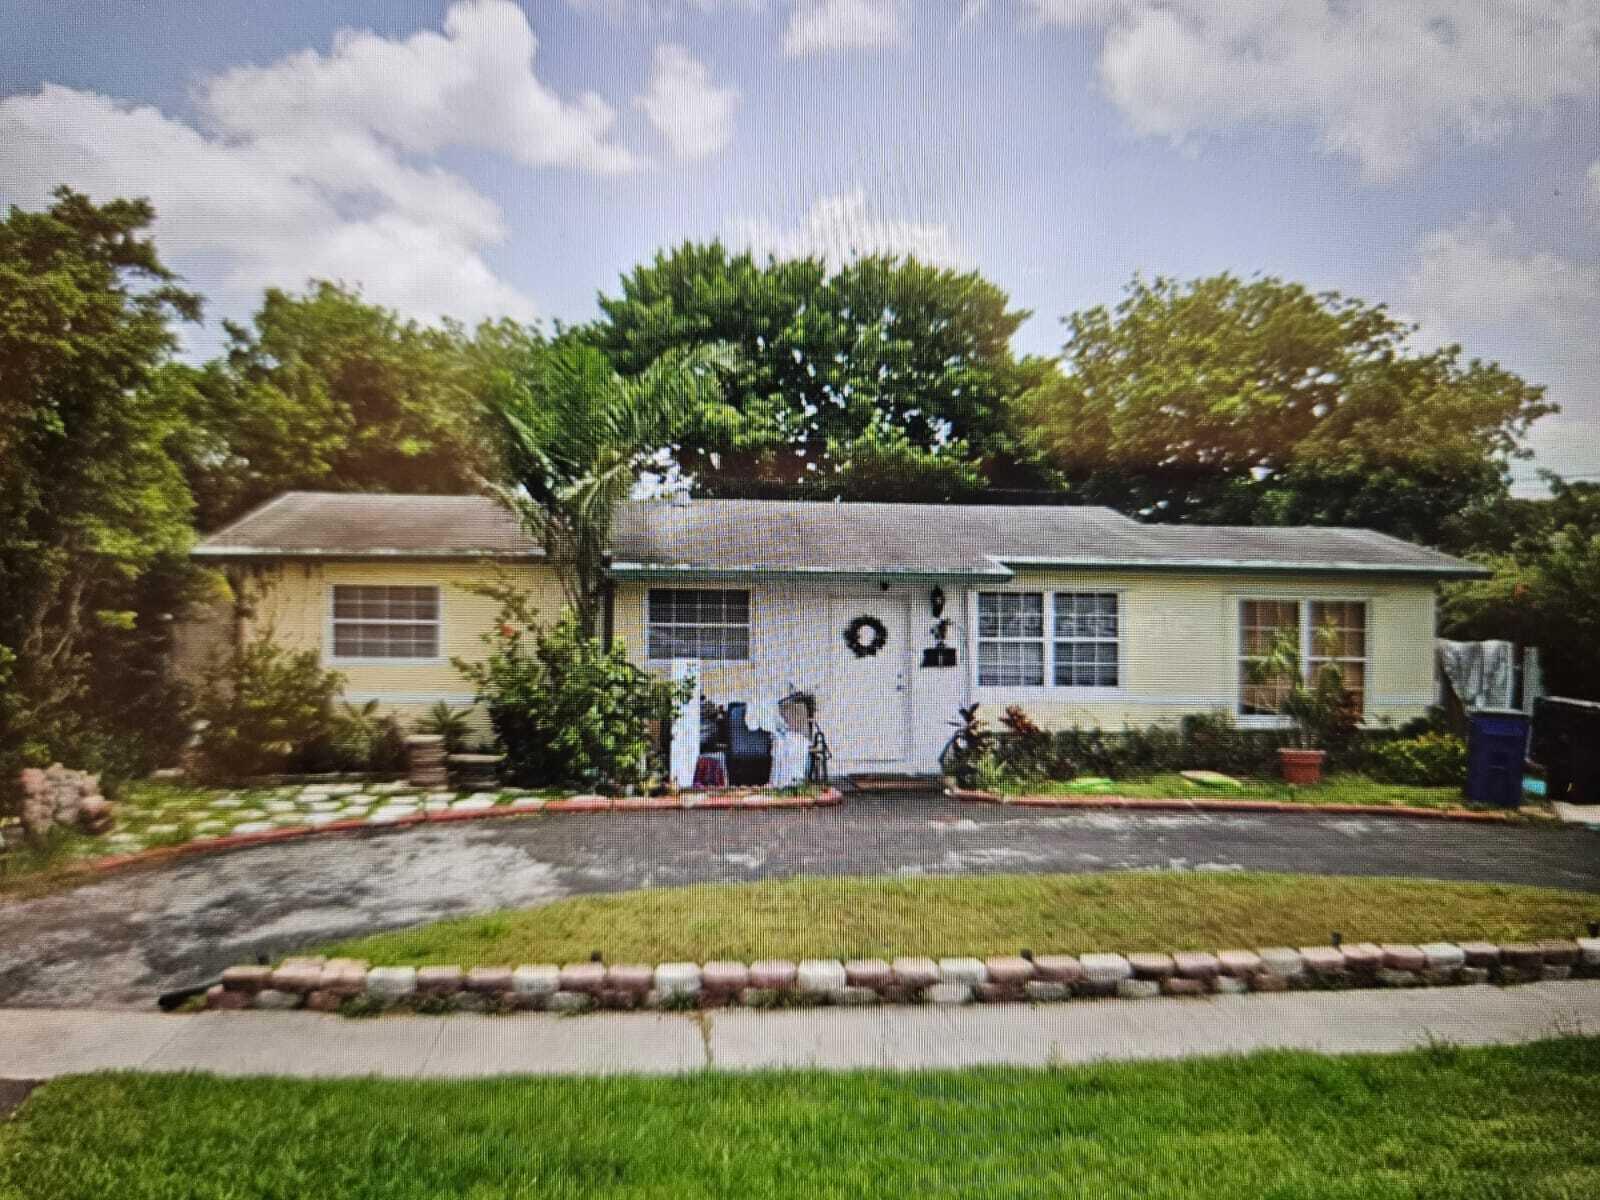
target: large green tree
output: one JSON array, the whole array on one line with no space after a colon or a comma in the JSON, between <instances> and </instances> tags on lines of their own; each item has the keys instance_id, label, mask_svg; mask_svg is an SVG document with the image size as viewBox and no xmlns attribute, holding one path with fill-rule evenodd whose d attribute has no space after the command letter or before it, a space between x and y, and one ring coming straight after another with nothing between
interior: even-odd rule
<instances>
[{"instance_id":1,"label":"large green tree","mask_svg":"<svg viewBox=\"0 0 1600 1200\"><path fill-rule=\"evenodd\" d=\"M1068 478L1078 496L1164 521L1361 525L1428 542L1444 541L1458 514L1505 498L1508 461L1524 454L1523 439L1532 421L1554 410L1537 387L1492 363L1466 360L1454 345L1426 352L1411 347L1412 328L1377 305L1271 278L1242 279L1226 274L1189 282L1135 278L1116 307L1093 307L1071 315L1060 369L1020 400L1017 417L1037 449Z\"/></svg>"},{"instance_id":2,"label":"large green tree","mask_svg":"<svg viewBox=\"0 0 1600 1200\"><path fill-rule=\"evenodd\" d=\"M1028 314L1012 308L1005 293L982 276L930 266L908 258L870 257L831 272L821 260L763 261L714 243L683 245L628 273L618 295L600 297L603 317L576 335L603 348L621 375L637 376L664 354L716 344L730 347L736 357L721 395L695 413L676 451L678 463L707 495L783 492L854 498L949 499L989 487L1038 487L1048 479L1030 465L1009 423L1006 401L1043 377L1044 363L1014 357L1009 341Z\"/></svg>"},{"instance_id":3,"label":"large green tree","mask_svg":"<svg viewBox=\"0 0 1600 1200\"><path fill-rule=\"evenodd\" d=\"M1548 499L1517 502L1512 520L1517 531L1510 545L1480 556L1495 573L1490 579L1452 585L1445 590L1440 623L1446 636L1464 639L1504 639L1542 648L1546 689L1558 695L1600 700L1600 549L1600 484L1567 482L1547 476L1553 493Z\"/></svg>"},{"instance_id":4,"label":"large green tree","mask_svg":"<svg viewBox=\"0 0 1600 1200\"><path fill-rule=\"evenodd\" d=\"M168 447L181 434L189 415L151 382L175 348L174 319L198 319L199 299L177 285L145 233L155 214L143 200L115 200L101 205L63 188L46 212L12 210L0 226L0 660L11 660L4 729L0 729L0 770L8 776L19 761L73 754L82 765L118 768L127 760L105 743L119 731L137 740L128 714L142 711L153 734L162 700L142 689L158 673L163 631L147 600L180 592L184 553L190 541L191 497Z\"/></svg>"},{"instance_id":5,"label":"large green tree","mask_svg":"<svg viewBox=\"0 0 1600 1200\"><path fill-rule=\"evenodd\" d=\"M363 299L358 290L318 281L299 294L270 289L248 327L228 322L226 354L201 368L173 366L160 383L180 396L195 417L184 449L186 466L196 493L201 528L210 528L286 489L449 493L469 491L494 458L479 417L485 377L505 348L536 334L516 326L490 325L481 332L481 346L456 325L425 327Z\"/></svg>"}]
</instances>

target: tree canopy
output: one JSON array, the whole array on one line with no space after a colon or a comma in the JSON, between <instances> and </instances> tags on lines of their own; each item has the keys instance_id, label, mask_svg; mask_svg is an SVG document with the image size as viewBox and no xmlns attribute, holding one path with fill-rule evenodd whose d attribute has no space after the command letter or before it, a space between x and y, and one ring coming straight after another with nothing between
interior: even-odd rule
<instances>
[{"instance_id":1,"label":"tree canopy","mask_svg":"<svg viewBox=\"0 0 1600 1200\"><path fill-rule=\"evenodd\" d=\"M1029 313L1012 308L1005 292L975 272L962 273L901 258L871 256L832 272L818 259L761 262L716 243L683 245L624 275L619 295L600 297L601 319L574 334L604 349L621 375L636 376L663 354L719 343L736 355L721 396L695 414L677 450L678 463L707 495L778 493L855 498L952 499L988 487L1038 487L1042 476L1030 466L1008 421L1007 400L1044 376L1044 363L1014 357L1009 341Z\"/></svg>"},{"instance_id":2,"label":"tree canopy","mask_svg":"<svg viewBox=\"0 0 1600 1200\"><path fill-rule=\"evenodd\" d=\"M1409 343L1415 330L1377 305L1267 277L1244 280L1225 274L1189 282L1135 278L1116 307L1096 306L1069 316L1061 368L1019 401L1017 422L1079 497L1163 521L1361 525L1432 543L1444 540L1452 517L1507 495L1507 462L1526 453L1521 442L1533 420L1555 410L1541 390L1495 364L1464 360L1458 346L1422 352Z\"/></svg>"},{"instance_id":3,"label":"tree canopy","mask_svg":"<svg viewBox=\"0 0 1600 1200\"><path fill-rule=\"evenodd\" d=\"M484 374L499 348L518 336L537 336L513 325L485 326L481 347L458 326L424 327L363 299L357 289L317 280L301 295L270 288L249 326L228 322L226 353L202 367L173 366L162 376L161 385L182 394L195 416L185 454L203 528L211 528L284 490L375 491L454 493L472 490L493 459L479 417Z\"/></svg>"},{"instance_id":4,"label":"tree canopy","mask_svg":"<svg viewBox=\"0 0 1600 1200\"><path fill-rule=\"evenodd\" d=\"M95 712L117 712L113 693L91 687L89 646L97 640L153 633L137 621L139 590L163 561L180 561L191 540L191 497L169 448L182 435L188 415L150 382L176 347L170 321L199 319L199 298L178 286L145 233L155 214L144 201L113 200L100 206L65 188L47 211L13 209L0 225L0 647L12 673L7 726L0 734L0 761L10 764L79 736ZM94 658L111 661L110 649Z\"/></svg>"},{"instance_id":5,"label":"tree canopy","mask_svg":"<svg viewBox=\"0 0 1600 1200\"><path fill-rule=\"evenodd\" d=\"M1515 521L1518 531L1508 547L1480 556L1494 572L1493 578L1448 586L1441 609L1441 624L1445 635L1462 639L1503 639L1544 648L1543 666L1547 688L1553 694L1600 700L1600 586L1600 483L1568 483L1550 476L1551 499L1518 504Z\"/></svg>"}]
</instances>

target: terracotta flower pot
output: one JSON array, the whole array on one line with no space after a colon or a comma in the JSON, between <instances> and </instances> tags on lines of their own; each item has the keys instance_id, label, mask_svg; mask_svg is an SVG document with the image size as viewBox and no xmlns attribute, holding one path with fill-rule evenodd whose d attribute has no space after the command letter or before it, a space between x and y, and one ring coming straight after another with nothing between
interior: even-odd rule
<instances>
[{"instance_id":1,"label":"terracotta flower pot","mask_svg":"<svg viewBox=\"0 0 1600 1200\"><path fill-rule=\"evenodd\" d=\"M1294 785L1314 785L1321 782L1323 765L1326 755L1325 751L1288 748L1279 748L1278 753L1281 775L1287 783Z\"/></svg>"}]
</instances>

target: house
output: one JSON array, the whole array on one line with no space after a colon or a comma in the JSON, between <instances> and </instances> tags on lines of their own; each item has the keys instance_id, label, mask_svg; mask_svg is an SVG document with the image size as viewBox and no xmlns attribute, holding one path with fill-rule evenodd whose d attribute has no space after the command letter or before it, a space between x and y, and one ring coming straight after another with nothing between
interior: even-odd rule
<instances>
[{"instance_id":1,"label":"house","mask_svg":"<svg viewBox=\"0 0 1600 1200\"><path fill-rule=\"evenodd\" d=\"M1484 574L1471 564L1367 529L1148 526L1105 508L924 505L663 499L627 504L614 535L607 628L641 666L664 672L674 657L699 658L705 694L718 701L775 699L798 689L813 692L840 771L933 772L959 706L976 701L993 714L1017 702L1044 726L1124 726L1176 721L1188 712L1226 710L1247 726L1279 722L1273 689L1252 682L1248 664L1282 628L1297 632L1307 660L1336 659L1370 724L1419 716L1435 699L1435 601L1438 582ZM474 697L450 660L478 656L496 605L469 588L504 572L553 620L564 603L555 571L512 514L485 497L287 493L202 541L195 558L229 568L252 598L235 635L267 630L285 645L312 648L347 677L347 696L413 714L440 700L467 706Z\"/></svg>"}]
</instances>

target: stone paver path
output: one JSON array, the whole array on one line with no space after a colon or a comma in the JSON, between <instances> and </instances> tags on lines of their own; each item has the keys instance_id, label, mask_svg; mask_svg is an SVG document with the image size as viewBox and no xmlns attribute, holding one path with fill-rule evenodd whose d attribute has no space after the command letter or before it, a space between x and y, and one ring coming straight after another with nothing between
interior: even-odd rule
<instances>
[{"instance_id":1,"label":"stone paver path","mask_svg":"<svg viewBox=\"0 0 1600 1200\"><path fill-rule=\"evenodd\" d=\"M297 1013L211 1013L192 1016L48 1010L0 1010L0 1079L46 1079L62 1074L119 1069L308 1077L464 1078L511 1074L680 1074L709 1069L740 1071L792 1068L936 1069L999 1065L1036 1067L1104 1060L1171 1059L1272 1049L1296 1049L1329 1053L1396 1052L1439 1041L1467 1045L1519 1043L1559 1035L1600 1034L1600 981L1388 993L1310 993L934 1009L827 1009L785 1012L715 1011L694 1016L653 1014L396 1017L365 1021Z\"/></svg>"}]
</instances>

